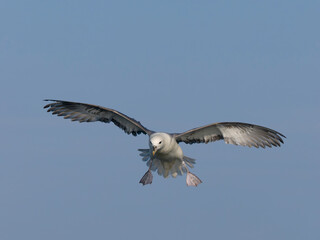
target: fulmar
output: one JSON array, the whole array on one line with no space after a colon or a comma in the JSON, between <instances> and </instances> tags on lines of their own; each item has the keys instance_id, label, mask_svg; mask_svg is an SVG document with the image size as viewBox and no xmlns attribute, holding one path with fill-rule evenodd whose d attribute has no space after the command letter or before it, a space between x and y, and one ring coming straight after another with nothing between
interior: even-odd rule
<instances>
[{"instance_id":1,"label":"fulmar","mask_svg":"<svg viewBox=\"0 0 320 240\"><path fill-rule=\"evenodd\" d=\"M191 173L188 167L192 168L195 163L195 159L185 156L179 144L181 141L187 144L202 143L207 143L222 140L226 143L251 147L262 148L275 146L276 147L280 146L283 141L284 135L274 130L264 127L247 123L235 122L219 122L196 128L180 133L173 133L157 132L150 130L134 119L118 111L96 105L68 101L45 99L51 102L43 107L48 108L47 112L52 112L53 115L62 116L66 119L71 119L72 121L85 122L91 122L100 121L106 123L112 122L126 133L136 136L142 133L149 136L149 148L145 149L138 149L143 161L146 161L148 169L139 182L144 185L152 183L153 178L152 171L156 171L159 175L164 177L182 175L186 172L186 180L187 186L196 186L203 182L194 174Z\"/></svg>"}]
</instances>

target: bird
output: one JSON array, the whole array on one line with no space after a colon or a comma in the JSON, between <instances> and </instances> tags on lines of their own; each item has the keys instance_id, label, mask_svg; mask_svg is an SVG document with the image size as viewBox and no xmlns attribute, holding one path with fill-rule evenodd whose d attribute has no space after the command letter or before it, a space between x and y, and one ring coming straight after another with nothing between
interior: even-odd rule
<instances>
[{"instance_id":1,"label":"bird","mask_svg":"<svg viewBox=\"0 0 320 240\"><path fill-rule=\"evenodd\" d=\"M135 136L142 134L149 136L149 147L145 149L138 149L143 161L145 161L148 169L139 182L143 185L151 184L153 180L152 170L167 179L170 175L173 177L186 174L186 182L187 186L198 186L202 181L194 174L190 172L189 167L193 168L195 163L195 159L185 156L179 144L183 142L187 144L204 143L214 142L223 139L225 143L230 144L259 148L272 147L280 147L284 142L282 138L286 138L284 135L272 129L252 124L239 122L219 122L199 127L180 133L175 133L157 132L149 129L144 126L138 121L116 110L96 105L60 100L45 99L44 101L49 101L51 102L43 107L54 115L65 117L63 119L69 119L73 121L84 122L94 122L98 121L106 123L112 122L126 133Z\"/></svg>"}]
</instances>

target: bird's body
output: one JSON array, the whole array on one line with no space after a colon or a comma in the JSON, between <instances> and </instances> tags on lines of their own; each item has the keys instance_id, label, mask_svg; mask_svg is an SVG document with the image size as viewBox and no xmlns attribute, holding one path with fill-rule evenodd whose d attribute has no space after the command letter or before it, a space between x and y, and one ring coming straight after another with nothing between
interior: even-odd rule
<instances>
[{"instance_id":1,"label":"bird's body","mask_svg":"<svg viewBox=\"0 0 320 240\"><path fill-rule=\"evenodd\" d=\"M175 177L182 174L187 171L186 163L189 167L193 167L194 159L189 158L184 155L182 149L173 136L167 133L162 133L158 132L150 135L149 140L149 149L139 149L142 153L140 154L147 163L151 170L159 172L158 173L166 178L171 175L171 176ZM155 148L154 155L153 152Z\"/></svg>"},{"instance_id":2,"label":"bird's body","mask_svg":"<svg viewBox=\"0 0 320 240\"><path fill-rule=\"evenodd\" d=\"M131 134L135 136L142 133L149 135L149 149L139 149L142 160L147 162L148 170L140 181L143 185L152 183L153 177L151 171L157 171L159 175L166 177L171 176L175 177L187 173L186 181L188 186L196 186L202 182L198 177L190 172L188 167L193 167L195 160L184 155L179 143L184 142L188 144L199 143L206 143L224 139L226 143L237 145L260 147L266 147L279 146L283 141L281 137L285 137L284 135L271 129L251 124L235 122L216 123L194 129L181 133L173 133L155 132L148 129L141 125L141 123L115 110L94 105L72 102L56 100L46 100L49 101L54 101L54 103L47 104L44 108L49 108L48 111L73 121L86 122L100 121L108 123L112 122L117 126L124 130L127 134Z\"/></svg>"}]
</instances>

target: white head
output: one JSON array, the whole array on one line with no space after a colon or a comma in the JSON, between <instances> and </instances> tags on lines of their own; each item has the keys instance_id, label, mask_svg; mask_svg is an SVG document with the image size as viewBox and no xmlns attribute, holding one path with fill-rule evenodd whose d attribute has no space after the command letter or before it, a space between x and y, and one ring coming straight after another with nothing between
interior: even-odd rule
<instances>
[{"instance_id":1,"label":"white head","mask_svg":"<svg viewBox=\"0 0 320 240\"><path fill-rule=\"evenodd\" d=\"M171 138L172 138L169 134L165 133L155 133L151 135L150 136L150 140L149 144L150 148L153 152L153 156L154 154L155 156L156 152L163 152L170 144Z\"/></svg>"}]
</instances>

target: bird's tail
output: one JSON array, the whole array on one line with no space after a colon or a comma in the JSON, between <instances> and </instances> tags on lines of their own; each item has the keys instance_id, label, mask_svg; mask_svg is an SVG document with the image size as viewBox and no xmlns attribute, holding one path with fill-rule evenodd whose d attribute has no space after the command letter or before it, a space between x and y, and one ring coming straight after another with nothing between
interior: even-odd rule
<instances>
[{"instance_id":1,"label":"bird's tail","mask_svg":"<svg viewBox=\"0 0 320 240\"><path fill-rule=\"evenodd\" d=\"M182 175L187 172L186 165L187 165L192 168L195 163L195 159L185 156L183 156L183 161L179 160L179 159L171 161L164 161L156 158L152 160L152 165L151 170L153 171L157 171L158 174L166 178L170 175L174 177L178 175ZM142 156L142 160L147 162L147 166L149 167L151 163L151 154L149 149L138 149L139 152L140 150L140 156Z\"/></svg>"},{"instance_id":2,"label":"bird's tail","mask_svg":"<svg viewBox=\"0 0 320 240\"><path fill-rule=\"evenodd\" d=\"M192 165L194 165L196 161L195 160L195 159L185 156L183 156L183 159L188 166L192 168L195 167Z\"/></svg>"},{"instance_id":3,"label":"bird's tail","mask_svg":"<svg viewBox=\"0 0 320 240\"><path fill-rule=\"evenodd\" d=\"M151 154L150 149L138 149L138 151L142 152L138 155L142 156L142 160L145 161L151 160L150 159Z\"/></svg>"}]
</instances>

